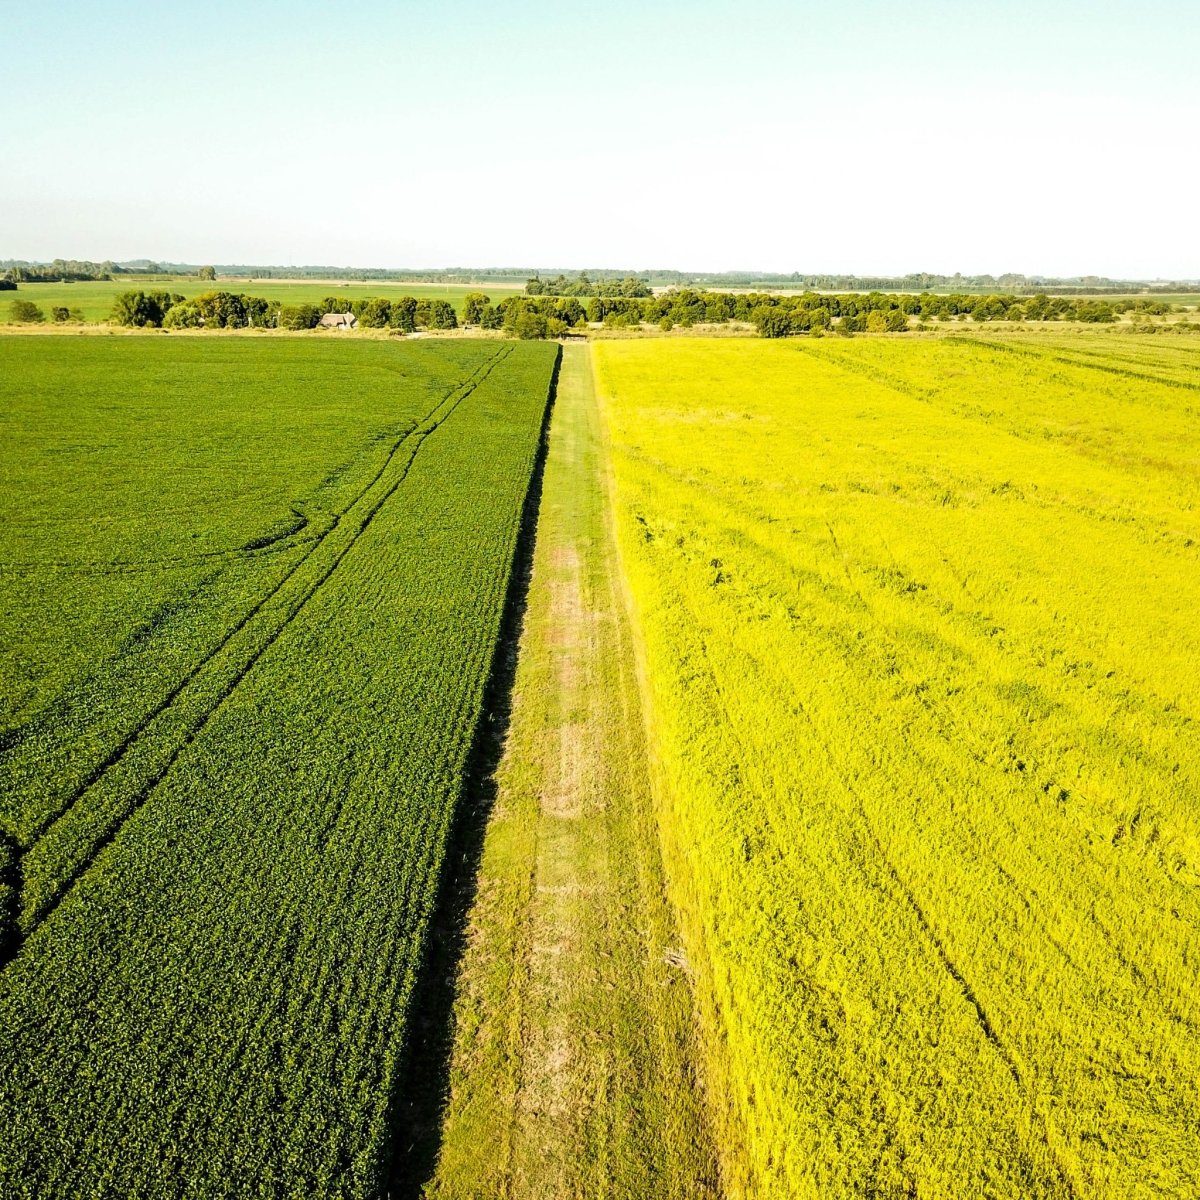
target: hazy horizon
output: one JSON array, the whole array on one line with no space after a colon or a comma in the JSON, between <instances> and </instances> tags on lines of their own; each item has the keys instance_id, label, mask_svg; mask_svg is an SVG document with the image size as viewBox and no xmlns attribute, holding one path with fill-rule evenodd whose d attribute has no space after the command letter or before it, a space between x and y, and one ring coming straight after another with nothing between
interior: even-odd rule
<instances>
[{"instance_id":1,"label":"hazy horizon","mask_svg":"<svg viewBox=\"0 0 1200 1200\"><path fill-rule=\"evenodd\" d=\"M875 271L814 271L767 268L732 268L709 271L672 266L578 265L564 266L452 263L433 265L405 265L378 263L313 263L227 262L216 259L205 262L185 262L174 255L157 258L141 255L118 259L110 255L89 255L74 256L73 261L129 267L138 264L195 269L212 264L220 272L232 275L255 269L278 271L401 272L416 275L468 275L473 272L487 272L499 277L544 276L613 273L649 277L671 274L689 277L734 276L766 281L776 277L797 275L802 278L818 275L850 277L861 279L889 278L900 279L918 275L959 276L967 280L984 276L999 280L1012 275L1023 275L1027 280L1065 283L1085 279L1100 279L1115 283L1178 284L1200 284L1200 277L1114 277L1095 272L1083 272L1073 276L1054 276L1042 272L982 271L969 274L965 272L934 272L917 269L892 273ZM55 260L72 261L62 254L34 259L5 255L0 257L0 263L16 262L47 266Z\"/></svg>"}]
</instances>

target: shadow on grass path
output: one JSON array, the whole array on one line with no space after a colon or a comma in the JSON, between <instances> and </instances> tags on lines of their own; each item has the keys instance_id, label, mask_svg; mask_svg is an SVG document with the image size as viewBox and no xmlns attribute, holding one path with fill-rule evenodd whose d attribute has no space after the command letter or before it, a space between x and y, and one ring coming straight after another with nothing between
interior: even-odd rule
<instances>
[{"instance_id":1,"label":"shadow on grass path","mask_svg":"<svg viewBox=\"0 0 1200 1200\"><path fill-rule=\"evenodd\" d=\"M481 715L472 744L463 794L454 818L426 961L410 1005L409 1048L396 1085L391 1105L392 1149L381 1196L387 1200L418 1200L436 1169L448 1099L451 1059L454 1043L453 1016L459 965L466 946L468 918L475 900L487 821L497 795L496 769L502 757L510 722L520 640L527 610L549 437L562 360L561 346L553 368L533 472L523 508L513 566Z\"/></svg>"}]
</instances>

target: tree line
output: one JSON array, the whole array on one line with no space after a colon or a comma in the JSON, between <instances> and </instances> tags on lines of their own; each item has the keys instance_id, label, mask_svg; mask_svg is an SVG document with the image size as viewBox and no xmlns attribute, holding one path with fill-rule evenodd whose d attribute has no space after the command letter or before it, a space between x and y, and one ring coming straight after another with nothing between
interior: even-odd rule
<instances>
[{"instance_id":1,"label":"tree line","mask_svg":"<svg viewBox=\"0 0 1200 1200\"><path fill-rule=\"evenodd\" d=\"M967 319L978 321L1077 321L1108 324L1127 311L1149 316L1167 314L1173 307L1164 301L1151 299L1085 300L1039 294L1027 299L1011 294L976 295L972 294L828 294L809 292L798 295L716 292L682 288L647 298L595 296L571 309L563 308L565 301L514 297L507 304L520 300L550 322L565 322L567 327L590 322L617 327L635 327L652 322L665 330L702 324L751 323L763 337L778 337L831 330L845 333L868 332L904 332L914 317L921 321Z\"/></svg>"},{"instance_id":2,"label":"tree line","mask_svg":"<svg viewBox=\"0 0 1200 1200\"><path fill-rule=\"evenodd\" d=\"M123 292L115 299L109 320L121 326L175 329L202 328L275 328L298 330L315 328L325 314L352 312L361 326L411 332L421 329L455 329L459 323L456 312L447 301L412 297L356 299L329 296L317 303L286 304L252 295L214 290L189 298L168 291L136 291Z\"/></svg>"},{"instance_id":3,"label":"tree line","mask_svg":"<svg viewBox=\"0 0 1200 1200\"><path fill-rule=\"evenodd\" d=\"M593 280L583 271L575 279L569 280L562 273L551 279L543 279L537 274L526 280L525 295L530 296L575 297L627 297L638 298L652 296L652 291L647 280L634 276L608 280Z\"/></svg>"},{"instance_id":4,"label":"tree line","mask_svg":"<svg viewBox=\"0 0 1200 1200\"><path fill-rule=\"evenodd\" d=\"M814 292L790 295L750 292L714 292L684 288L646 297L618 295L591 296L515 295L495 303L483 292L466 293L459 313L448 301L407 296L362 298L327 297L318 303L287 304L250 295L214 290L189 298L167 291L131 290L116 296L109 321L120 326L174 329L205 328L275 328L299 331L316 327L324 314L352 312L362 327L409 333L421 330L447 330L463 326L498 331L523 339L554 338L592 323L627 329L653 324L664 330L733 322L752 324L761 336L776 338L798 334L904 332L912 321L1072 321L1111 324L1119 315L1162 316L1174 310L1168 302L1151 298L1085 299L1039 294L1029 298L1008 294L830 294ZM36 305L23 299L11 302L12 320L22 323L44 322L46 314ZM51 313L56 322L83 321L80 310L55 307Z\"/></svg>"},{"instance_id":5,"label":"tree line","mask_svg":"<svg viewBox=\"0 0 1200 1200\"><path fill-rule=\"evenodd\" d=\"M123 269L110 261L99 263L82 260L67 260L59 258L47 264L32 263L9 260L2 265L6 268L0 283L0 288L14 287L20 284L109 281L116 275L126 273Z\"/></svg>"}]
</instances>

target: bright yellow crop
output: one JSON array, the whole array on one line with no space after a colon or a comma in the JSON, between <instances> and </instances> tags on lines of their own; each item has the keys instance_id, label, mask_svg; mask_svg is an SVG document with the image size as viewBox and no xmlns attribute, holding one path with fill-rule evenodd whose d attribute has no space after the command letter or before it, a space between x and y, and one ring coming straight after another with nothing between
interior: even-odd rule
<instances>
[{"instance_id":1,"label":"bright yellow crop","mask_svg":"<svg viewBox=\"0 0 1200 1200\"><path fill-rule=\"evenodd\" d=\"M1180 1197L1200 1194L1200 344L1096 335L1067 338L812 341L666 340L597 343L594 352L612 443L621 546L643 637L653 720L665 778L659 813L668 868L699 986L714 1093L724 1101L732 1191L763 1197Z\"/></svg>"}]
</instances>

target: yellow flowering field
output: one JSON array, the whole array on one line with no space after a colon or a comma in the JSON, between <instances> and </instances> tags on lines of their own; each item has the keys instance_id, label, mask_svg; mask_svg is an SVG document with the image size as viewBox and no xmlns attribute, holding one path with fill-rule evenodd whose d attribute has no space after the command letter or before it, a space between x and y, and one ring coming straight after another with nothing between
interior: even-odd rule
<instances>
[{"instance_id":1,"label":"yellow flowering field","mask_svg":"<svg viewBox=\"0 0 1200 1200\"><path fill-rule=\"evenodd\" d=\"M721 1112L725 1175L731 1195L807 1197L1180 1197L1200 1192L1200 341L1082 334L788 341L676 339L597 342L593 353L609 441L621 555L642 640L642 667L660 773L657 808L668 878L700 1004L708 1086Z\"/></svg>"}]
</instances>

